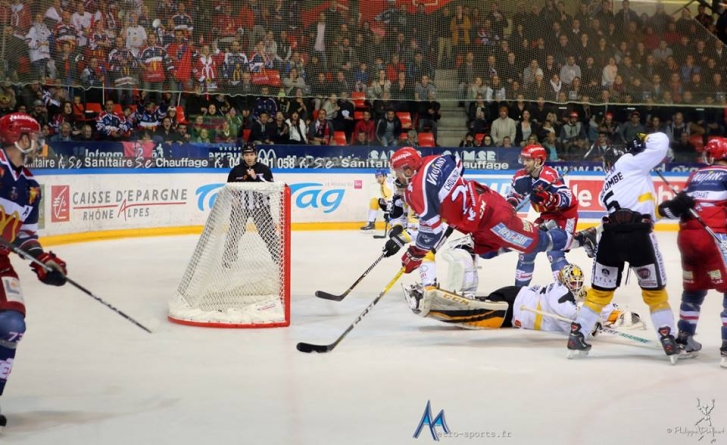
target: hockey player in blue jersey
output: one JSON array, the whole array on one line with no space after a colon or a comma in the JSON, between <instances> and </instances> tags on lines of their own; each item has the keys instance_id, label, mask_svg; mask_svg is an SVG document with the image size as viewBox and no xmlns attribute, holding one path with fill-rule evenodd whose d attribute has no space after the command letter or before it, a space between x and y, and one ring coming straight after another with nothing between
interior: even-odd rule
<instances>
[{"instance_id":1,"label":"hockey player in blue jersey","mask_svg":"<svg viewBox=\"0 0 727 445\"><path fill-rule=\"evenodd\" d=\"M50 251L44 251L38 240L37 229L41 198L39 185L29 170L23 166L38 150L37 138L41 130L37 121L25 113L11 113L0 118L0 138L3 148L0 149L0 217L2 221L2 238L27 252L39 261L56 270L49 272L33 263L31 267L43 283L58 286L65 284L66 263ZM14 270L9 258L9 251L5 248L0 247L0 279L3 283L0 287L0 396L2 395L13 365L16 349L26 329L24 298L17 274ZM0 411L0 430L6 426L7 421Z\"/></svg>"}]
</instances>

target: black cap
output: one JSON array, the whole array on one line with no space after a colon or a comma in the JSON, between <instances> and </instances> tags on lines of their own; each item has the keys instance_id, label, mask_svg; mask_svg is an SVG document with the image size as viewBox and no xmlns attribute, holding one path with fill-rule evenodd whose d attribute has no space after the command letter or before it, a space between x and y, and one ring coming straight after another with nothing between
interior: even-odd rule
<instances>
[{"instance_id":1,"label":"black cap","mask_svg":"<svg viewBox=\"0 0 727 445\"><path fill-rule=\"evenodd\" d=\"M256 150L254 144L249 143L245 143L242 148L242 152L243 154L248 153L256 153Z\"/></svg>"}]
</instances>

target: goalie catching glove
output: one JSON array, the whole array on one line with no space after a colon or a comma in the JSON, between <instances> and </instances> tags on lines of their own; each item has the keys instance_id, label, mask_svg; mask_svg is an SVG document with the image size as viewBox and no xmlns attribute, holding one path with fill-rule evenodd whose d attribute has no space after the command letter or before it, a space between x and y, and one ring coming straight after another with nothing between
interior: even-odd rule
<instances>
[{"instance_id":1,"label":"goalie catching glove","mask_svg":"<svg viewBox=\"0 0 727 445\"><path fill-rule=\"evenodd\" d=\"M31 269L36 273L40 281L48 285L61 286L66 283L66 263L55 255L52 251L44 252L35 257L36 260L46 265L53 270L49 271L33 261L30 265Z\"/></svg>"},{"instance_id":2,"label":"goalie catching glove","mask_svg":"<svg viewBox=\"0 0 727 445\"><path fill-rule=\"evenodd\" d=\"M386 243L383 249L384 257L389 257L395 255L403 246L411 241L410 235L405 231L401 225L396 225L389 233L389 239Z\"/></svg>"}]
</instances>

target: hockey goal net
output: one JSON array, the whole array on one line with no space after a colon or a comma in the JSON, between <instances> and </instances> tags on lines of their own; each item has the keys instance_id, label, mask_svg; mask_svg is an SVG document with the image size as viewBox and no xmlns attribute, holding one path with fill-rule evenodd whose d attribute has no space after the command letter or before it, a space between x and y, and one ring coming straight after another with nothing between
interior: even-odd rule
<instances>
[{"instance_id":1,"label":"hockey goal net","mask_svg":"<svg viewBox=\"0 0 727 445\"><path fill-rule=\"evenodd\" d=\"M181 282L169 305L169 320L175 322L194 326L246 328L289 326L290 319L290 189L283 183L228 183L220 190Z\"/></svg>"}]
</instances>

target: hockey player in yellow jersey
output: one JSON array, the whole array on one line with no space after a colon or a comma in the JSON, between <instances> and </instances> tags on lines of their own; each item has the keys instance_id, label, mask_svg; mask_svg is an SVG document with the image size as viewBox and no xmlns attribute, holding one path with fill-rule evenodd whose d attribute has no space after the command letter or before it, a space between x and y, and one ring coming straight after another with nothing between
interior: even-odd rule
<instances>
[{"instance_id":1,"label":"hockey player in yellow jersey","mask_svg":"<svg viewBox=\"0 0 727 445\"><path fill-rule=\"evenodd\" d=\"M664 264L652 227L656 219L656 195L650 171L664 159L670 143L666 134L658 132L648 135L640 134L624 148L611 147L604 154L604 168L606 175L599 200L608 213L603 219L603 230L596 249L592 277L592 287L588 290L584 304L573 323L567 344L569 358L588 354L591 348L585 339L596 323L603 308L611 302L615 291L620 285L625 262L628 262L638 281L644 302L649 306L652 321L664 350L672 363L676 363L680 350L674 336L676 331L673 312L668 302Z\"/></svg>"},{"instance_id":2,"label":"hockey player in yellow jersey","mask_svg":"<svg viewBox=\"0 0 727 445\"><path fill-rule=\"evenodd\" d=\"M388 216L386 212L394 192L393 182L394 178L389 176L387 169L377 169L375 175L377 183L376 196L371 198L369 202L369 206L367 224L361 228L362 231L375 230L375 221L380 209L385 212L384 216L386 220Z\"/></svg>"}]
</instances>

